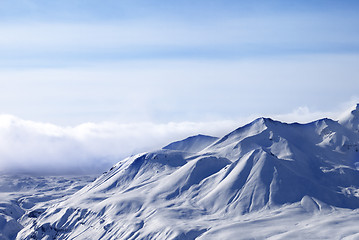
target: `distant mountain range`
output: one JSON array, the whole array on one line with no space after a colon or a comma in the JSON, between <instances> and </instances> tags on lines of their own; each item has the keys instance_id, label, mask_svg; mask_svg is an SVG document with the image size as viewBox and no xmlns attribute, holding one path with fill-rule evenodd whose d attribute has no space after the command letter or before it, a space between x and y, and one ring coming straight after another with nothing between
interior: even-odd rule
<instances>
[{"instance_id":1,"label":"distant mountain range","mask_svg":"<svg viewBox=\"0 0 359 240\"><path fill-rule=\"evenodd\" d=\"M335 211L351 211L359 207L359 104L344 117L338 121L325 118L305 124L293 123L289 124L266 118L259 118L248 124L235 130L220 138L201 135L194 136L170 144L159 150L140 154L122 160L101 176L65 200L58 202L44 211L18 234L17 239L229 239L236 235L237 239L254 237L281 236L285 239L291 235L277 235L287 233L289 229L273 233L269 225L261 225L260 221L269 216L282 216L290 212L294 216L318 213L323 214ZM263 232L255 231L243 235L246 221L268 230ZM326 232L318 237L324 237L331 233ZM280 220L273 218L273 224Z\"/></svg>"}]
</instances>

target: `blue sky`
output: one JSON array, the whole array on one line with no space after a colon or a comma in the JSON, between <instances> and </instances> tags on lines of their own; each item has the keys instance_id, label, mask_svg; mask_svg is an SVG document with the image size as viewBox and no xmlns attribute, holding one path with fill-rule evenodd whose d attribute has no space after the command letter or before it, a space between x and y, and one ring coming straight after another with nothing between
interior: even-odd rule
<instances>
[{"instance_id":1,"label":"blue sky","mask_svg":"<svg viewBox=\"0 0 359 240\"><path fill-rule=\"evenodd\" d=\"M356 101L359 90L358 84L359 18L358 13L359 5L358 1L38 1L0 1L0 79L2 87L0 91L0 112L35 121L43 121L63 125L74 125L90 121L141 122L145 121L162 123L184 121L205 121L237 119L254 115L265 115L289 113L300 107L307 107L314 111L330 111L349 101Z\"/></svg>"},{"instance_id":2,"label":"blue sky","mask_svg":"<svg viewBox=\"0 0 359 240\"><path fill-rule=\"evenodd\" d=\"M173 141L198 133L220 136L260 116L272 117L279 120L307 122L323 117L337 118L341 111L359 102L359 1L210 1L166 1L162 0L92 1L0 0L0 172L59 173L85 173L100 172L128 155L161 147Z\"/></svg>"}]
</instances>

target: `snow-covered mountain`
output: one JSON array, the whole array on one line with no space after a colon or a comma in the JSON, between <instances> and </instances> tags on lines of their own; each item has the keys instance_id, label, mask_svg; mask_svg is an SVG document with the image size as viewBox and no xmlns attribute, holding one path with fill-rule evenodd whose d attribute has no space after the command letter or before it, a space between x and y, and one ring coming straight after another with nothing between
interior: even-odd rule
<instances>
[{"instance_id":1,"label":"snow-covered mountain","mask_svg":"<svg viewBox=\"0 0 359 240\"><path fill-rule=\"evenodd\" d=\"M351 110L350 111L350 112L345 114L339 121L340 124L355 132L359 132L359 104L357 104L355 108Z\"/></svg>"},{"instance_id":2,"label":"snow-covered mountain","mask_svg":"<svg viewBox=\"0 0 359 240\"><path fill-rule=\"evenodd\" d=\"M262 238L271 236L275 239L302 238L306 234L315 238L336 237L359 237L359 231L354 224L348 225L346 221L357 221L359 204L359 104L339 121L323 119L306 124L287 124L267 118L259 118L248 124L233 131L221 138L198 135L168 145L162 149L132 156L121 161L93 182L68 198L49 207L29 224L18 234L17 239L200 239ZM333 232L328 221L324 223L320 215L345 227ZM324 225L329 228L325 231L317 229ZM345 216L346 220L340 221Z\"/></svg>"},{"instance_id":3,"label":"snow-covered mountain","mask_svg":"<svg viewBox=\"0 0 359 240\"><path fill-rule=\"evenodd\" d=\"M208 136L199 134L199 135L189 137L183 140L174 142L162 148L164 149L177 150L179 150L177 151L191 152L195 153L200 151L207 147L219 139L216 137Z\"/></svg>"}]
</instances>

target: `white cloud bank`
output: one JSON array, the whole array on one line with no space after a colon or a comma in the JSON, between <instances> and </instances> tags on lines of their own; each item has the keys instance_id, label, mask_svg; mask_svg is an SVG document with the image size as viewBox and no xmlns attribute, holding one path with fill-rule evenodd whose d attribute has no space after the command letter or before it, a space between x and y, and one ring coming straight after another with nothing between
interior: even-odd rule
<instances>
[{"instance_id":1,"label":"white cloud bank","mask_svg":"<svg viewBox=\"0 0 359 240\"><path fill-rule=\"evenodd\" d=\"M24 120L10 115L0 115L0 172L5 173L55 174L87 174L98 173L105 170L126 156L163 147L172 141L178 140L193 135L201 133L220 137L232 130L256 118L254 115L245 119L207 122L172 122L164 124L157 124L148 122L127 124L110 122L94 123L86 123L71 127L62 127L57 125ZM269 116L275 119L290 122L307 122L324 117L331 117L335 119L341 114L337 112L312 112L306 107L301 107L288 114Z\"/></svg>"},{"instance_id":2,"label":"white cloud bank","mask_svg":"<svg viewBox=\"0 0 359 240\"><path fill-rule=\"evenodd\" d=\"M203 133L215 135L223 133L232 129L235 125L235 121L224 121L201 123L186 122L161 124L148 123L143 123L121 124L109 122L97 123L86 123L73 127L61 127L56 125L23 120L10 115L0 115L0 172L9 173L23 172L41 174L77 174L94 173L102 171L106 169L116 162L129 155L162 147L171 141L181 139L193 134Z\"/></svg>"}]
</instances>

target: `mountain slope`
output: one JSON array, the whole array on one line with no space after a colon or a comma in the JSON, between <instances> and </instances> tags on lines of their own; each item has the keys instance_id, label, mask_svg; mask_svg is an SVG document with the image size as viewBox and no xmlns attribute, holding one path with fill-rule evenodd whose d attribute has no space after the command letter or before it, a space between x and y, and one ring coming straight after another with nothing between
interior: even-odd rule
<instances>
[{"instance_id":1,"label":"mountain slope","mask_svg":"<svg viewBox=\"0 0 359 240\"><path fill-rule=\"evenodd\" d=\"M229 223L239 223L250 216L254 218L262 218L270 213L279 218L288 219L287 212L295 212L299 219L307 219L306 215L315 212L339 211L338 208L355 209L359 208L359 172L357 168L359 161L359 135L355 128L358 117L357 108L352 111L348 121L334 121L330 119L322 119L306 124L287 124L267 118L260 118L231 132L220 139L198 135L169 145L160 150L141 154L125 159L71 197L49 208L34 221L19 233L18 239L32 239L51 238L70 239L74 238L87 239L193 239L200 237L220 236L217 231L233 230Z\"/></svg>"},{"instance_id":2,"label":"mountain slope","mask_svg":"<svg viewBox=\"0 0 359 240\"><path fill-rule=\"evenodd\" d=\"M162 148L165 149L176 150L188 152L193 153L198 152L210 145L218 139L217 137L208 136L204 135L195 135L197 136L192 136L187 138L183 140L174 142Z\"/></svg>"}]
</instances>

